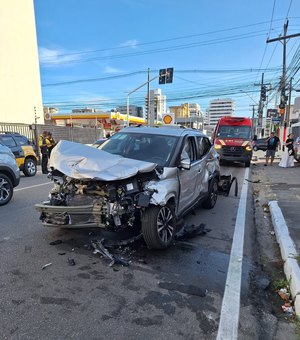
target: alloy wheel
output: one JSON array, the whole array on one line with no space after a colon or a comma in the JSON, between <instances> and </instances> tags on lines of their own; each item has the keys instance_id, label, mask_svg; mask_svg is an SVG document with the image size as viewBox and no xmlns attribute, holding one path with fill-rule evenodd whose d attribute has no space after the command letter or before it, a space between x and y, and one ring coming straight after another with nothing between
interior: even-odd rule
<instances>
[{"instance_id":1,"label":"alloy wheel","mask_svg":"<svg viewBox=\"0 0 300 340\"><path fill-rule=\"evenodd\" d=\"M167 243L173 237L174 229L173 216L172 211L168 208L170 207L164 206L166 207L161 207L161 208L157 216L157 229L158 235L162 242Z\"/></svg>"}]
</instances>

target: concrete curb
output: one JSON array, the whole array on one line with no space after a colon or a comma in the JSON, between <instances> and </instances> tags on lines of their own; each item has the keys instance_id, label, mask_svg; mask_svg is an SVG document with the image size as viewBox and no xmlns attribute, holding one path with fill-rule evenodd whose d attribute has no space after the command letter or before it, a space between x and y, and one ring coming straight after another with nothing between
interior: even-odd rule
<instances>
[{"instance_id":1,"label":"concrete curb","mask_svg":"<svg viewBox=\"0 0 300 340\"><path fill-rule=\"evenodd\" d=\"M284 262L284 272L288 281L290 280L290 289L292 296L294 300L294 306L296 314L300 317L300 269L297 260L295 259L298 255L293 241L290 236L284 217L280 208L277 201L270 201L269 204L272 221L274 228L277 241L280 247L281 255Z\"/></svg>"}]
</instances>

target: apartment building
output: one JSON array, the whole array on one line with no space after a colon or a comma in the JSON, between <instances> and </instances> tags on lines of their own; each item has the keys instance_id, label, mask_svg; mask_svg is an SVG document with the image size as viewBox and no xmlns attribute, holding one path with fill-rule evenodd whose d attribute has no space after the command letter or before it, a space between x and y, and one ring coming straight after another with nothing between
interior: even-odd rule
<instances>
[{"instance_id":1,"label":"apartment building","mask_svg":"<svg viewBox=\"0 0 300 340\"><path fill-rule=\"evenodd\" d=\"M233 116L234 114L235 108L235 104L234 100L228 99L217 99L211 101L209 107L207 111L208 115L208 123L210 127L215 127L219 119L224 116Z\"/></svg>"}]
</instances>

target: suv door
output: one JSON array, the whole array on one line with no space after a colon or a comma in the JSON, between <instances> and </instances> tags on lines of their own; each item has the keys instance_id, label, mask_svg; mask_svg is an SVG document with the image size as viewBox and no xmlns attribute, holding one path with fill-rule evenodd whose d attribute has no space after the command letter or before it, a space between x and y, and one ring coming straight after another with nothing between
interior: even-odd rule
<instances>
[{"instance_id":1,"label":"suv door","mask_svg":"<svg viewBox=\"0 0 300 340\"><path fill-rule=\"evenodd\" d=\"M199 173L197 177L197 181L195 186L198 193L198 197L201 198L205 196L207 194L209 185L209 179L211 174L211 168L210 163L215 162L214 158L210 157L209 153L210 147L211 149L211 144L208 138L203 136L196 136L199 165Z\"/></svg>"},{"instance_id":2,"label":"suv door","mask_svg":"<svg viewBox=\"0 0 300 340\"><path fill-rule=\"evenodd\" d=\"M200 169L200 162L197 156L197 151L196 142L194 136L188 136L184 141L183 148L181 152L180 160L189 159L191 163L190 169L178 169L178 174L180 190L179 196L178 211L179 215L193 205L197 199L199 194L195 183L197 183L199 175L201 175L199 171Z\"/></svg>"}]
</instances>

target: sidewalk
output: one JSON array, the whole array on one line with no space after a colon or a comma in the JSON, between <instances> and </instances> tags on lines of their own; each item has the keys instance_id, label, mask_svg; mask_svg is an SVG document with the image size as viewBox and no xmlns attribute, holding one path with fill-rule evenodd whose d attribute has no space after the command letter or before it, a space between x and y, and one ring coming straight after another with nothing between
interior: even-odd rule
<instances>
[{"instance_id":1,"label":"sidewalk","mask_svg":"<svg viewBox=\"0 0 300 340\"><path fill-rule=\"evenodd\" d=\"M294 299L294 306L297 315L300 316L300 267L299 269L300 240L300 163L295 162L293 168L280 168L278 164L280 160L280 153L276 155L273 166L264 166L265 161L263 152L255 152L253 159L252 166L262 183L261 189L268 190L267 198L276 237L278 243L280 247L281 256L284 263L284 270L287 280L291 280L291 292ZM257 155L257 161L254 160Z\"/></svg>"}]
</instances>

